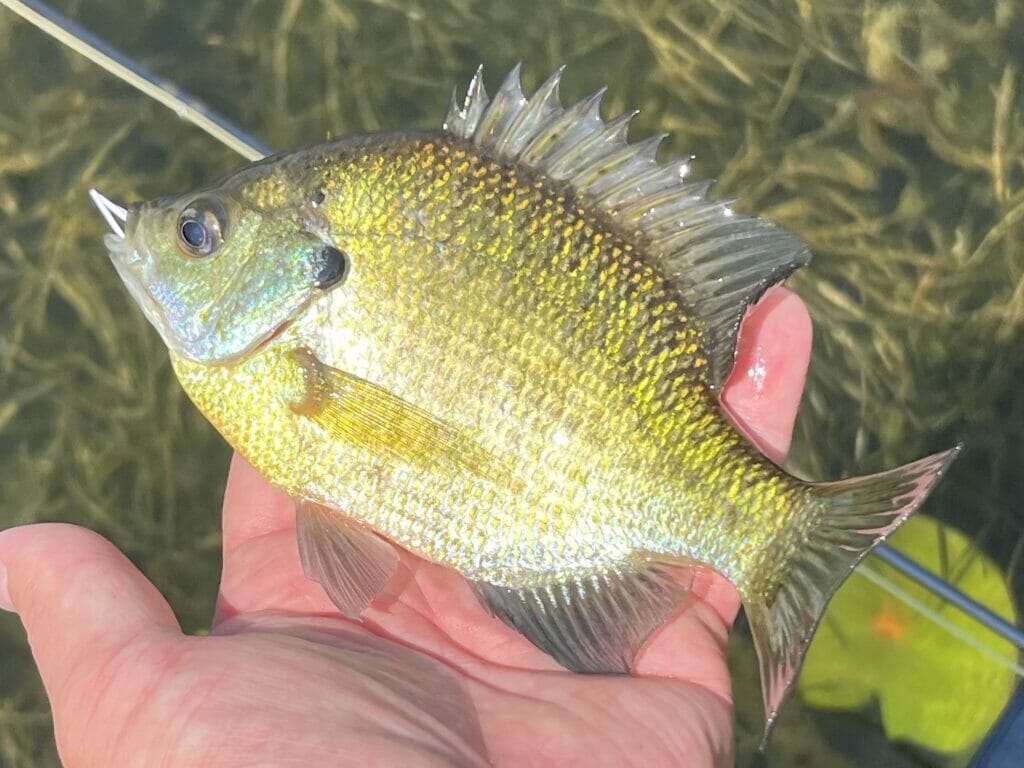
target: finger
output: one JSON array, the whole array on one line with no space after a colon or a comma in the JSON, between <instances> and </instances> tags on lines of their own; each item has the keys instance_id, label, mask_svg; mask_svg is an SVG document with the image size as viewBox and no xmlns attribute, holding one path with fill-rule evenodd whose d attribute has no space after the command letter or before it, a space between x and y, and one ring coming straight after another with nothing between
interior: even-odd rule
<instances>
[{"instance_id":1,"label":"finger","mask_svg":"<svg viewBox=\"0 0 1024 768\"><path fill-rule=\"evenodd\" d=\"M649 639L635 659L633 670L637 676L670 678L697 684L727 701L730 697L731 681L725 655L730 629L740 606L739 596L730 582L712 569L697 567L681 578L694 578L689 597L673 619L657 630Z\"/></svg>"},{"instance_id":2,"label":"finger","mask_svg":"<svg viewBox=\"0 0 1024 768\"><path fill-rule=\"evenodd\" d=\"M152 583L136 569L128 559L109 542L91 531L65 524L39 524L10 529L0 533L0 572L6 572L8 595L0 595L0 603L16 610L26 629L28 640L55 711L59 711L69 691L82 683L81 676L95 673L128 644L159 633L175 635L181 632L170 606Z\"/></svg>"},{"instance_id":3,"label":"finger","mask_svg":"<svg viewBox=\"0 0 1024 768\"><path fill-rule=\"evenodd\" d=\"M778 464L783 462L789 447L811 353L812 330L808 312L799 297L783 288L775 288L766 293L760 302L748 312L741 330L735 368L723 392L723 405L737 424L766 455ZM710 570L696 570L691 600L676 618L656 633L638 657L634 669L637 674L677 678L700 683L713 692L727 695L730 688L726 666L712 661L723 659L729 630L740 608L740 599L734 587L722 576Z\"/></svg>"},{"instance_id":4,"label":"finger","mask_svg":"<svg viewBox=\"0 0 1024 768\"><path fill-rule=\"evenodd\" d=\"M289 496L266 481L246 460L236 453L232 459L225 491L222 517L223 529L223 551L226 562L234 550L253 539L295 527L294 503Z\"/></svg>"},{"instance_id":5,"label":"finger","mask_svg":"<svg viewBox=\"0 0 1024 768\"><path fill-rule=\"evenodd\" d=\"M213 625L215 629L227 619L244 612L272 610L318 613L334 612L334 608L319 584L305 578L300 564L296 540L294 502L287 494L273 486L239 455L235 454L231 463L223 508L223 558L221 582Z\"/></svg>"},{"instance_id":6,"label":"finger","mask_svg":"<svg viewBox=\"0 0 1024 768\"><path fill-rule=\"evenodd\" d=\"M767 292L760 302L750 310L741 328L735 366L723 392L722 403L739 428L773 461L781 464L787 454L810 359L812 332L811 320L805 306L799 297L782 287L776 287Z\"/></svg>"},{"instance_id":7,"label":"finger","mask_svg":"<svg viewBox=\"0 0 1024 768\"><path fill-rule=\"evenodd\" d=\"M554 671L562 669L552 658L528 641L525 636L511 629L501 620L489 615L473 592L465 578L452 569L430 563L408 553L403 553L403 568L406 578L395 579L385 594L380 597L362 617L362 621L378 630L461 669L467 669L471 664L482 661L519 669Z\"/></svg>"}]
</instances>

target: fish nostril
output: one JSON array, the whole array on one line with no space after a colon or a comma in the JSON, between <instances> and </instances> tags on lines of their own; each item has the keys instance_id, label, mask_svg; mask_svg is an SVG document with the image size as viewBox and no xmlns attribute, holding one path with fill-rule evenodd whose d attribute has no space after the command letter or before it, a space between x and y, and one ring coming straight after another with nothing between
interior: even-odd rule
<instances>
[{"instance_id":1,"label":"fish nostril","mask_svg":"<svg viewBox=\"0 0 1024 768\"><path fill-rule=\"evenodd\" d=\"M323 290L330 288L342 281L348 272L349 258L342 250L332 246L324 246L318 254L318 266L314 280L316 287Z\"/></svg>"}]
</instances>

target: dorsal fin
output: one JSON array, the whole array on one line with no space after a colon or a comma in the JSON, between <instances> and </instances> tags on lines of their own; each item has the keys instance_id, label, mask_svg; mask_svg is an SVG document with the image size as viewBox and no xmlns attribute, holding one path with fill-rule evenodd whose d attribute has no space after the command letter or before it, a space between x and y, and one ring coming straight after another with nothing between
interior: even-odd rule
<instances>
[{"instance_id":1,"label":"dorsal fin","mask_svg":"<svg viewBox=\"0 0 1024 768\"><path fill-rule=\"evenodd\" d=\"M461 108L454 96L443 128L490 151L503 160L520 162L558 182L568 184L583 201L595 204L628 236L639 231L651 256L657 259L685 302L705 324L712 387L719 388L731 372L740 322L747 307L771 287L811 260L806 245L787 231L767 221L734 213L728 200L710 200L705 196L712 182L687 180L690 159L661 163L655 158L663 135L632 143L627 142L628 125L635 111L605 122L599 115L603 89L569 107L562 107L558 93L562 69L557 70L529 99L522 93L519 64L507 76L492 101L484 89L481 68L475 74Z\"/></svg>"}]
</instances>

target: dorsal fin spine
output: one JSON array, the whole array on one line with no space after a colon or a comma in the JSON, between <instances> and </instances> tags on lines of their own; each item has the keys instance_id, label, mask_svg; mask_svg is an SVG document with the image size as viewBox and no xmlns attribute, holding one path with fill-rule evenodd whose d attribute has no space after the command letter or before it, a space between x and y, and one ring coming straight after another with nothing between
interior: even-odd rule
<instances>
[{"instance_id":1,"label":"dorsal fin spine","mask_svg":"<svg viewBox=\"0 0 1024 768\"><path fill-rule=\"evenodd\" d=\"M523 107L526 103L526 99L522 91L520 81L520 72L521 66L518 62L506 77L490 104L476 131L477 140L479 144L487 146L493 137L504 135L512 121L520 114Z\"/></svg>"},{"instance_id":2,"label":"dorsal fin spine","mask_svg":"<svg viewBox=\"0 0 1024 768\"><path fill-rule=\"evenodd\" d=\"M559 89L563 68L559 68L528 98L522 93L519 64L504 79L493 101L488 100L479 70L472 80L462 109L453 99L444 127L454 135L473 142L508 162L519 162L552 179L566 184L585 202L600 208L626 237L639 233L645 256L662 266L664 274L704 327L710 387L719 388L731 370L739 324L748 305L811 258L807 248L796 237L764 220L734 214L730 201L707 200L710 181L688 181L689 160L660 163L656 158L664 134L632 143L627 142L628 125L635 112L604 122L599 115L604 88L565 109L560 102Z\"/></svg>"},{"instance_id":3,"label":"dorsal fin spine","mask_svg":"<svg viewBox=\"0 0 1024 768\"><path fill-rule=\"evenodd\" d=\"M593 134L596 127L603 124L600 118L600 103L606 90L602 88L573 107L566 110L561 114L553 116L540 135L521 152L520 157L526 163L543 163L545 168L552 169L559 159L576 148L575 134L581 138L588 134ZM554 151L550 151L555 147L559 147Z\"/></svg>"},{"instance_id":4,"label":"dorsal fin spine","mask_svg":"<svg viewBox=\"0 0 1024 768\"><path fill-rule=\"evenodd\" d=\"M568 152L557 160L552 162L550 172L553 177L560 180L575 179L585 170L597 171L592 159L601 147L615 147L625 144L630 122L638 112L634 111L622 115L607 123L602 123L601 129L594 132L590 137L582 139Z\"/></svg>"},{"instance_id":5,"label":"dorsal fin spine","mask_svg":"<svg viewBox=\"0 0 1024 768\"><path fill-rule=\"evenodd\" d=\"M568 145L565 152L548 160L549 173L555 178L561 180L575 176L580 170L588 165L591 154L597 147L604 143L624 142L630 120L635 113L628 113L621 116L614 121L602 125L601 129L593 132L588 136L582 137L580 141L572 145Z\"/></svg>"},{"instance_id":6,"label":"dorsal fin spine","mask_svg":"<svg viewBox=\"0 0 1024 768\"><path fill-rule=\"evenodd\" d=\"M493 146L499 155L517 158L521 150L541 126L546 123L550 116L561 109L559 90L561 76L565 66L558 69L541 85L533 96L526 101L518 117L511 122L504 137L499 137Z\"/></svg>"},{"instance_id":7,"label":"dorsal fin spine","mask_svg":"<svg viewBox=\"0 0 1024 768\"><path fill-rule=\"evenodd\" d=\"M626 145L622 152L621 160L622 165L603 179L596 179L592 185L592 193L596 201L604 207L617 207L626 199L642 200L651 187L666 181L664 169L656 164L655 157L665 135L658 134L633 144Z\"/></svg>"}]
</instances>

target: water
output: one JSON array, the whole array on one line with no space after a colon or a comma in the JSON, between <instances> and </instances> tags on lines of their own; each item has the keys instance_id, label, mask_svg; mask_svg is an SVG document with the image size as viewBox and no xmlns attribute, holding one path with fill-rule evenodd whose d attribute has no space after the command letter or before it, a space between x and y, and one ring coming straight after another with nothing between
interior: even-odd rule
<instances>
[{"instance_id":1,"label":"water","mask_svg":"<svg viewBox=\"0 0 1024 768\"><path fill-rule=\"evenodd\" d=\"M793 284L812 308L817 348L794 451L794 465L809 476L832 477L895 465L963 438L969 450L925 511L969 533L977 548L1000 563L1015 594L1021 594L1024 399L1017 386L1024 372L1024 191L1024 108L1018 106L1024 51L1021 13L1012 2L961 2L954 11L824 0L794 10L785 2L708 2L498 3L428 0L417 3L272 0L227 3L112 0L104 3L54 3L87 27L276 147L290 148L345 134L392 128L436 128L452 90L482 61L493 84L519 59L530 87L561 63L568 64L563 93L572 99L607 83L606 115L641 106L634 136L668 130L672 151L696 153L695 174L720 178L718 193L742 196L745 207L776 218L809 240L817 260ZM103 227L85 193L92 186L125 201L197 187L236 166L235 154L0 11L0 328L0 525L58 519L82 523L111 537L166 593L187 631L208 625L219 566L219 506L228 449L182 397L158 341L124 294L100 246ZM753 755L760 725L756 673L749 647L740 633L733 648L741 764L945 764L949 759L885 740L877 710L833 716L791 702L765 758ZM55 764L45 703L16 620L0 616L0 766ZM951 562L944 575L952 579L963 562Z\"/></svg>"}]
</instances>

